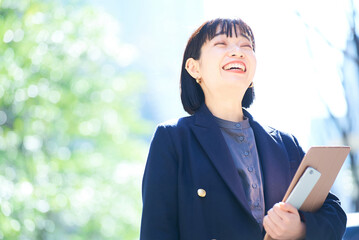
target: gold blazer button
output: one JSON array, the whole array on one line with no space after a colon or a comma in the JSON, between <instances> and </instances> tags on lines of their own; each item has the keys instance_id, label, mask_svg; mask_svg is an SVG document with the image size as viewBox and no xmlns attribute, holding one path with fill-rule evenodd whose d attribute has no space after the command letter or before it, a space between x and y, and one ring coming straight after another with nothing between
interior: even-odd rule
<instances>
[{"instance_id":1,"label":"gold blazer button","mask_svg":"<svg viewBox=\"0 0 359 240\"><path fill-rule=\"evenodd\" d=\"M203 198L204 197L206 196L206 191L203 189L198 189L197 192L198 196Z\"/></svg>"}]
</instances>

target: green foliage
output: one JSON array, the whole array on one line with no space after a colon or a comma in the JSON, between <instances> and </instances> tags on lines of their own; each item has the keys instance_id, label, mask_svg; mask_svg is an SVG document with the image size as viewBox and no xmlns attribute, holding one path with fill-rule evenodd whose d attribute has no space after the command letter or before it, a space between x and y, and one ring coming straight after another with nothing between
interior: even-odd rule
<instances>
[{"instance_id":1,"label":"green foliage","mask_svg":"<svg viewBox=\"0 0 359 240\"><path fill-rule=\"evenodd\" d=\"M0 239L126 239L130 240L138 238L141 207L140 182L143 171L143 164L147 150L147 140L153 126L142 119L139 113L140 95L144 85L143 76L139 73L126 71L125 64L129 58L118 36L119 27L116 21L104 13L75 1L64 5L61 1L21 0L0 0L0 217Z\"/></svg>"}]
</instances>

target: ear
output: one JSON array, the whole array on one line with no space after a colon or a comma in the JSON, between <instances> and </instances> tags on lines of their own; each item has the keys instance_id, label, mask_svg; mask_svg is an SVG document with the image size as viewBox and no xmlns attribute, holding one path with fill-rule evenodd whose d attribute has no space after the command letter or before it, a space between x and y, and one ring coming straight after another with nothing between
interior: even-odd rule
<instances>
[{"instance_id":1,"label":"ear","mask_svg":"<svg viewBox=\"0 0 359 240\"><path fill-rule=\"evenodd\" d=\"M192 58L188 58L186 61L185 67L188 73L195 79L201 78L200 72L199 69L199 62L196 60Z\"/></svg>"}]
</instances>

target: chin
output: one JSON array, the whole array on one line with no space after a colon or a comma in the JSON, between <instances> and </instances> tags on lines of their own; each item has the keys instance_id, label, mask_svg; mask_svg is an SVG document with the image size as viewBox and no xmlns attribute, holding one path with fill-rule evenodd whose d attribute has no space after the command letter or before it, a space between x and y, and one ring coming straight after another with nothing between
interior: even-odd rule
<instances>
[{"instance_id":1,"label":"chin","mask_svg":"<svg viewBox=\"0 0 359 240\"><path fill-rule=\"evenodd\" d=\"M228 93L228 96L235 95L233 96L238 96L238 94L244 94L248 88L249 87L242 83L241 84L235 83L237 84L229 84L224 88L223 89L224 93L225 91L227 95Z\"/></svg>"},{"instance_id":2,"label":"chin","mask_svg":"<svg viewBox=\"0 0 359 240\"><path fill-rule=\"evenodd\" d=\"M229 81L228 82L228 86L230 86L234 88L247 89L250 84L250 82L236 79L233 80Z\"/></svg>"}]
</instances>

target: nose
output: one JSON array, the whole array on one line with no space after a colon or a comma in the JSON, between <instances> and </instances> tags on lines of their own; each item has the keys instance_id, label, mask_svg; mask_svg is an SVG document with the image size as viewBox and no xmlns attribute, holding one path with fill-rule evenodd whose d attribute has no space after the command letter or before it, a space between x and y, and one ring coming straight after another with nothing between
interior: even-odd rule
<instances>
[{"instance_id":1,"label":"nose","mask_svg":"<svg viewBox=\"0 0 359 240\"><path fill-rule=\"evenodd\" d=\"M244 55L241 48L240 47L236 45L237 46L233 46L233 48L229 51L229 55L232 57L236 57L243 58L244 56Z\"/></svg>"}]
</instances>

